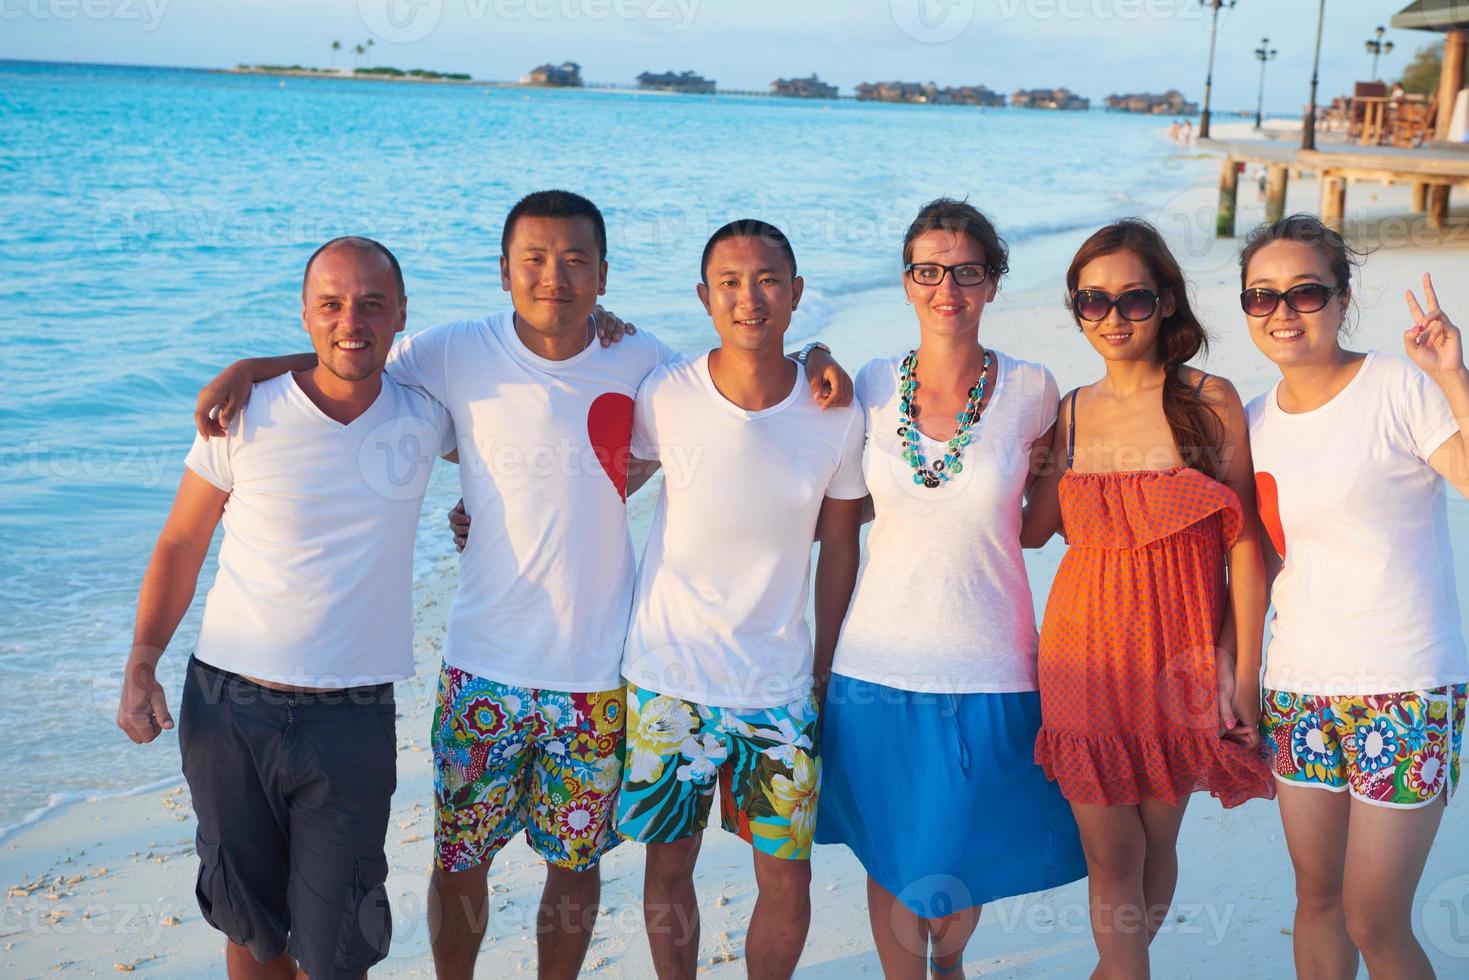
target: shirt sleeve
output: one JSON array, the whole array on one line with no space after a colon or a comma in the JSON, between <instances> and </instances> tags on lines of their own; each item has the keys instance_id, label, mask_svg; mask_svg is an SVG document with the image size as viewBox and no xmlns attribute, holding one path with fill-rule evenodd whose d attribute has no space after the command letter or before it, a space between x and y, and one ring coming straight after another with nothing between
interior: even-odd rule
<instances>
[{"instance_id":1,"label":"shirt sleeve","mask_svg":"<svg viewBox=\"0 0 1469 980\"><path fill-rule=\"evenodd\" d=\"M846 432L838 467L825 493L826 497L845 500L860 499L868 494L862 466L865 437L865 412L854 405L850 410L851 419Z\"/></svg>"},{"instance_id":2,"label":"shirt sleeve","mask_svg":"<svg viewBox=\"0 0 1469 980\"><path fill-rule=\"evenodd\" d=\"M1052 373L1047 369L1043 367L1039 369L1042 376L1042 406L1035 416L1041 423L1040 427L1032 436L1032 442L1041 438L1056 422L1058 418L1059 402L1059 387Z\"/></svg>"},{"instance_id":3,"label":"shirt sleeve","mask_svg":"<svg viewBox=\"0 0 1469 980\"><path fill-rule=\"evenodd\" d=\"M1405 392L1404 413L1409 435L1416 455L1425 462L1450 438L1459 431L1459 425L1445 396L1435 383L1415 365L1407 364L1409 377Z\"/></svg>"},{"instance_id":4,"label":"shirt sleeve","mask_svg":"<svg viewBox=\"0 0 1469 980\"><path fill-rule=\"evenodd\" d=\"M655 336L651 334L646 335L651 342L655 353L657 367L684 362L686 359L683 354L665 344Z\"/></svg>"},{"instance_id":5,"label":"shirt sleeve","mask_svg":"<svg viewBox=\"0 0 1469 980\"><path fill-rule=\"evenodd\" d=\"M635 458L650 461L661 461L659 450L653 407L655 383L650 379L640 387L635 399L630 446L631 455Z\"/></svg>"},{"instance_id":6,"label":"shirt sleeve","mask_svg":"<svg viewBox=\"0 0 1469 980\"><path fill-rule=\"evenodd\" d=\"M241 421L237 417L231 427L231 434L224 437L216 437L207 441L196 432L193 444L185 459L186 467L200 477L222 491L228 493L232 492L233 478L230 456L230 450Z\"/></svg>"},{"instance_id":7,"label":"shirt sleeve","mask_svg":"<svg viewBox=\"0 0 1469 980\"><path fill-rule=\"evenodd\" d=\"M443 456L457 449L457 433L452 415L448 409L439 401L430 397L435 428L440 440L439 456Z\"/></svg>"},{"instance_id":8,"label":"shirt sleeve","mask_svg":"<svg viewBox=\"0 0 1469 980\"><path fill-rule=\"evenodd\" d=\"M403 339L393 347L386 363L386 371L393 380L401 385L420 388L441 403L447 401L447 362L450 325L442 325Z\"/></svg>"}]
</instances>

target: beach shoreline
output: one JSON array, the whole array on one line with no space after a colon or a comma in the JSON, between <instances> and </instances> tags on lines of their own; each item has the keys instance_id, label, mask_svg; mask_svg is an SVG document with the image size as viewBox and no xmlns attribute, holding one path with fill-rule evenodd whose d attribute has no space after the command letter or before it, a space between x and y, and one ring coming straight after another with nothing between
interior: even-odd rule
<instances>
[{"instance_id":1,"label":"beach shoreline","mask_svg":"<svg viewBox=\"0 0 1469 980\"><path fill-rule=\"evenodd\" d=\"M0 881L8 888L0 914L0 947L15 976L38 976L58 969L98 972L133 971L166 978L223 977L223 938L203 922L193 898L193 819L186 788L172 781L116 795L66 804L0 838ZM1166 977L1277 976L1289 973L1292 877L1274 804L1256 801L1226 812L1204 796L1193 801L1180 838L1180 886L1168 924L1153 947L1155 973ZM441 645L457 576L453 558L437 561L415 585L415 678L398 686L399 782L387 838L395 939L389 958L372 973L378 977L431 977L424 903L432 852L432 778L428 738ZM1446 232L1430 236L1409 205L1407 187L1353 193L1348 230L1402 229L1368 260L1356 292L1361 313L1352 346L1400 354L1404 289L1419 287L1423 271L1435 272L1444 306L1463 323L1469 320L1469 280L1451 275L1469 256L1469 216L1461 204ZM1212 208L1217 201L1212 162L1194 183L1143 214L1164 230L1193 284L1197 312L1216 337L1206 369L1230 378L1247 401L1270 386L1275 371L1247 339L1237 303L1239 241L1212 238ZM1062 306L1063 262L1089 231L1072 230L1016 244L1014 262L1035 271L1022 286L1002 288L981 329L985 344L1050 367L1063 391L1098 377L1101 367ZM1086 914L1084 882L988 908L969 948L968 968L993 976L1073 977L1090 971L1095 959ZM880 976L866 922L863 871L845 848L822 846L813 855L813 926L799 977ZM697 876L704 919L700 967L711 976L743 976L741 952L755 893L748 846L713 828L706 836ZM1415 925L1440 976L1469 971L1469 941L1456 937L1447 917L1469 903L1469 864L1461 856L1469 825L1466 800L1456 800L1446 814L1415 904ZM504 851L492 871L491 926L480 960L484 975L535 974L534 918L543 875L537 858L520 839ZM590 976L634 978L651 975L640 907L642 851L623 843L604 862L603 914L584 971ZM917 335L895 275L892 286L828 299L831 313L819 332L853 374L867 359L902 353ZM1469 504L1451 498L1460 602L1469 595ZM1027 558L1039 610L1063 546L1055 542ZM656 486L629 501L629 517L639 551L651 520ZM1287 210L1314 210L1318 199L1315 180L1297 180L1291 186ZM1263 202L1242 187L1239 228L1247 229L1263 215ZM177 753L176 734L135 751ZM169 658L184 659L183 642Z\"/></svg>"}]
</instances>

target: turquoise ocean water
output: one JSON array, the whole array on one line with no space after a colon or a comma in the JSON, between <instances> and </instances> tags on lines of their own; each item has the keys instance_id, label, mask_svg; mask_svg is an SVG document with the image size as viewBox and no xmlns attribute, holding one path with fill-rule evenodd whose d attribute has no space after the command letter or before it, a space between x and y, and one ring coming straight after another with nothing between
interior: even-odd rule
<instances>
[{"instance_id":1,"label":"turquoise ocean water","mask_svg":"<svg viewBox=\"0 0 1469 980\"><path fill-rule=\"evenodd\" d=\"M611 270L606 305L688 351L705 344L710 330L693 294L699 250L711 230L733 217L762 216L792 235L808 292L794 332L815 337L856 293L895 282L901 231L921 203L941 194L967 196L990 214L1011 243L1038 242L1128 213L1150 213L1214 166L1178 155L1159 132L1167 121L1122 115L486 88L236 76L192 71L0 62L0 323L6 357L0 393L0 720L0 828L10 827L56 802L153 783L178 772L176 746L134 747L112 723L138 584L182 470L197 389L236 356L304 349L298 294L302 262L319 242L346 232L379 238L397 252L408 280L409 331L503 307L495 265L503 215L524 192L557 185L590 195L607 214ZM445 465L436 472L417 555L421 573L451 555L441 516L457 495L455 474ZM170 653L165 679L176 685L212 573L212 563ZM1012 279L1021 286L1057 276L1061 268L1016 262Z\"/></svg>"}]
</instances>

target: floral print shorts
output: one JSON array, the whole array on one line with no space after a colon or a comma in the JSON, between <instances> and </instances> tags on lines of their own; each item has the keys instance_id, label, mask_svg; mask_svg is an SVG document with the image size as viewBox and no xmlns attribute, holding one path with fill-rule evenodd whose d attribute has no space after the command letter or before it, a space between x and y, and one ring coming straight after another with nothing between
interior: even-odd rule
<instances>
[{"instance_id":1,"label":"floral print shorts","mask_svg":"<svg viewBox=\"0 0 1469 980\"><path fill-rule=\"evenodd\" d=\"M625 690L575 693L512 686L479 677L445 663L440 674L432 734L435 775L435 854L439 868L462 872L491 859L524 828L530 846L553 865L577 872L595 866L603 853L621 841L611 825L622 770Z\"/></svg>"},{"instance_id":2,"label":"floral print shorts","mask_svg":"<svg viewBox=\"0 0 1469 980\"><path fill-rule=\"evenodd\" d=\"M1352 796L1375 805L1400 808L1420 808L1445 793L1447 798L1458 785L1468 685L1461 684L1422 691L1360 696L1319 696L1266 689L1262 727L1272 753L1276 778L1289 783L1350 792Z\"/></svg>"},{"instance_id":3,"label":"floral print shorts","mask_svg":"<svg viewBox=\"0 0 1469 980\"><path fill-rule=\"evenodd\" d=\"M813 695L769 710L710 707L628 685L627 759L618 807L618 831L626 838L646 843L668 843L697 834L707 827L716 782L721 786L721 825L765 854L784 859L806 860L810 857L820 782L819 748L816 742L818 709Z\"/></svg>"}]
</instances>

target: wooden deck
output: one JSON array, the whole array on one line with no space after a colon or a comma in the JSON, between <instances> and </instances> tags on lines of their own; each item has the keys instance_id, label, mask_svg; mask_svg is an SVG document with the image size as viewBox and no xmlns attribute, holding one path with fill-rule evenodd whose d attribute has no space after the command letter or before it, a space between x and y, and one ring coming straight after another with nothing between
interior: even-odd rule
<instances>
[{"instance_id":1,"label":"wooden deck","mask_svg":"<svg viewBox=\"0 0 1469 980\"><path fill-rule=\"evenodd\" d=\"M1322 197L1320 215L1325 224L1340 230L1344 219L1348 183L1413 184L1415 209L1426 214L1427 226L1439 230L1447 223L1450 191L1455 186L1469 187L1469 144L1460 149L1453 145L1434 145L1413 149L1339 144L1307 151L1284 141L1223 141L1200 139L1199 148L1224 155L1220 180L1220 199L1216 230L1218 237L1235 237L1238 182L1241 163L1263 165L1267 170L1266 222L1283 218L1290 174L1314 173L1320 177Z\"/></svg>"}]
</instances>

